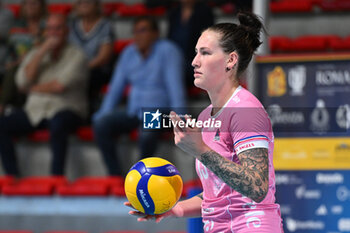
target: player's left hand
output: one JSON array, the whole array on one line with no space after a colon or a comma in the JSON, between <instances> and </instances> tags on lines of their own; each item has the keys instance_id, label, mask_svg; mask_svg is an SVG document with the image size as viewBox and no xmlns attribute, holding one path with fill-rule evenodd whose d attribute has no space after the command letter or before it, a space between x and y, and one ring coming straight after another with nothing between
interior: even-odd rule
<instances>
[{"instance_id":1,"label":"player's left hand","mask_svg":"<svg viewBox=\"0 0 350 233\"><path fill-rule=\"evenodd\" d=\"M129 211L129 214L134 216L137 217L137 221L141 222L153 220L157 223L158 223L163 219L166 217L171 216L171 210L165 213L157 215L149 215L141 212L134 209L134 210ZM130 202L124 202L124 205L128 207L133 208Z\"/></svg>"},{"instance_id":2,"label":"player's left hand","mask_svg":"<svg viewBox=\"0 0 350 233\"><path fill-rule=\"evenodd\" d=\"M201 129L196 127L192 128L193 127L180 127L179 124L180 121L184 121L173 111L171 111L170 115L171 119L175 126L173 130L174 130L174 140L176 145L184 151L195 157L200 156L198 155L202 154L207 151L210 150L207 145L203 142L202 138ZM188 120L192 120L186 114L185 119Z\"/></svg>"}]
</instances>

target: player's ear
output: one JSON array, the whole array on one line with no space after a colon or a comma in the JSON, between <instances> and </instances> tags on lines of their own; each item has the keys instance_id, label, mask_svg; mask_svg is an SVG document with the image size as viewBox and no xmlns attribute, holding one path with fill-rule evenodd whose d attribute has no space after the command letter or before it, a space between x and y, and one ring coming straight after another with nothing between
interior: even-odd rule
<instances>
[{"instance_id":1,"label":"player's ear","mask_svg":"<svg viewBox=\"0 0 350 233\"><path fill-rule=\"evenodd\" d=\"M234 69L237 65L236 65L238 62L238 54L234 51L229 54L226 66L227 69L230 70Z\"/></svg>"}]
</instances>

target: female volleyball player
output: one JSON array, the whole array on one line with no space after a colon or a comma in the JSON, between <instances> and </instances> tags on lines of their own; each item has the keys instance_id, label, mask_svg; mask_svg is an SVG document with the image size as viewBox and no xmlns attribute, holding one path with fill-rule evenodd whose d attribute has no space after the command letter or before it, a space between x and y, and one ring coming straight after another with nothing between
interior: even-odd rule
<instances>
[{"instance_id":1,"label":"female volleyball player","mask_svg":"<svg viewBox=\"0 0 350 233\"><path fill-rule=\"evenodd\" d=\"M275 201L275 180L274 169L272 161L273 155L274 140L270 121L262 105L255 96L239 85L239 77L246 69L254 52L260 45L260 33L263 26L255 14L249 13L240 13L238 17L240 24L223 23L212 26L203 32L196 46L196 55L192 63L194 70L195 85L207 91L212 104L206 108L197 119L204 121L208 119L221 121L221 126L217 128L174 128L175 144L189 154L196 158L196 169L203 185L203 193L190 199L181 201L171 210L164 214L156 216L145 215L135 210L129 213L138 216L138 221L145 221L153 218L158 222L163 218L168 216L183 217L203 216L204 231L212 233L230 232L241 233L251 232L268 233L278 233L283 232L279 206ZM172 111L172 121L183 121Z\"/></svg>"}]
</instances>

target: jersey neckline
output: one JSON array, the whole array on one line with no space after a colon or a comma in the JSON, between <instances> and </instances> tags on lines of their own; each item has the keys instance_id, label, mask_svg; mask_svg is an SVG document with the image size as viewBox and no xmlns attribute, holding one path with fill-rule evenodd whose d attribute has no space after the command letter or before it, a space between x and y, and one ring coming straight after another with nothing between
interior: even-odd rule
<instances>
[{"instance_id":1,"label":"jersey neckline","mask_svg":"<svg viewBox=\"0 0 350 233\"><path fill-rule=\"evenodd\" d=\"M231 96L220 110L213 116L212 117L212 113L211 115L213 107L211 104L210 117L213 118L217 118L222 112L226 107L228 104L232 99L242 88L243 87L239 85Z\"/></svg>"}]
</instances>

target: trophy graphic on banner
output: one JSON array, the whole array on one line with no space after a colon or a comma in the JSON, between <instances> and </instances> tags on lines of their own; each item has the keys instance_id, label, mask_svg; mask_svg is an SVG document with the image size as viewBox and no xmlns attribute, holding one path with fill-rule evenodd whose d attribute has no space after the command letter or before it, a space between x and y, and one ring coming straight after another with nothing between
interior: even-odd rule
<instances>
[{"instance_id":1,"label":"trophy graphic on banner","mask_svg":"<svg viewBox=\"0 0 350 233\"><path fill-rule=\"evenodd\" d=\"M291 89L291 95L295 96L300 95L298 96L303 95L303 89L306 83L306 67L304 66L297 66L295 67L290 69L288 73L288 83Z\"/></svg>"}]
</instances>

